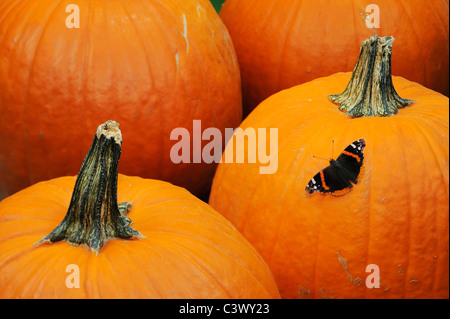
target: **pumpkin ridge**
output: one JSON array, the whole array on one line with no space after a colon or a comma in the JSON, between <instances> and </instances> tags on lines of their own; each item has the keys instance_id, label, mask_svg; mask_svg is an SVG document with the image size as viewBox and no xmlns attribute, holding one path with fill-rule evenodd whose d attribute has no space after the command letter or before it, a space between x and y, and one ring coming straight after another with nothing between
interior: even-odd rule
<instances>
[{"instance_id":1,"label":"pumpkin ridge","mask_svg":"<svg viewBox=\"0 0 450 319\"><path fill-rule=\"evenodd\" d=\"M3 14L3 16L0 16L0 25L3 21L13 9L20 4L20 2L16 2L12 1L10 2L5 4L5 7L10 6L10 9ZM2 6L2 4L0 4L0 9Z\"/></svg>"},{"instance_id":2,"label":"pumpkin ridge","mask_svg":"<svg viewBox=\"0 0 450 319\"><path fill-rule=\"evenodd\" d=\"M92 46L93 31L89 29L84 32L82 36L83 40L81 46L82 46L81 53L79 57L77 57L79 66L80 79L79 86L81 82L81 95L82 105L89 105L89 84L88 80L95 75L92 71L91 63L88 62L93 59L93 53L90 49ZM74 120L82 126L82 131L88 131L90 126L86 121L82 120L84 115L76 113L72 115L80 116ZM86 8L88 12L87 17L88 24L93 24L93 19L94 11L91 5Z\"/></svg>"},{"instance_id":3,"label":"pumpkin ridge","mask_svg":"<svg viewBox=\"0 0 450 319\"><path fill-rule=\"evenodd\" d=\"M373 204L375 201L373 194L373 189L374 185L369 176L368 181L368 190L367 195L365 199L369 204L366 206L368 206L367 213L367 225L366 238L364 239L367 243L366 255L365 260L365 264L368 265L370 260L371 254L371 243L373 243L373 234L370 232L373 232L372 227L373 222L372 219L374 214L373 209ZM364 298L368 299L368 290L366 290L364 294Z\"/></svg>"},{"instance_id":4,"label":"pumpkin ridge","mask_svg":"<svg viewBox=\"0 0 450 319\"><path fill-rule=\"evenodd\" d=\"M137 25L134 21L122 0L120 0L121 5L126 15L129 19L130 23L134 26L135 34L139 41L142 47L146 63L146 67L145 70L147 71L147 75L150 79L150 81L153 86L153 80L152 82L153 77L151 65L150 60L149 53L145 44L144 39Z\"/></svg>"},{"instance_id":5,"label":"pumpkin ridge","mask_svg":"<svg viewBox=\"0 0 450 319\"><path fill-rule=\"evenodd\" d=\"M374 188L375 186L370 174L371 168L366 170L365 174L367 174L367 191L364 200L368 202L367 209L367 226L366 237L365 239L367 243L367 249L365 263L367 266L369 263L372 251L371 248L371 244L374 245L373 237L374 239L373 233L373 229L372 224L373 226L374 210L374 203L376 202L376 198L374 198ZM368 132L369 136L373 136L374 128L371 121L368 126ZM364 297L367 298L369 290L365 290ZM364 165L368 166L367 165L367 159ZM372 149L376 146L372 145ZM367 153L370 150L366 150Z\"/></svg>"},{"instance_id":6,"label":"pumpkin ridge","mask_svg":"<svg viewBox=\"0 0 450 319\"><path fill-rule=\"evenodd\" d=\"M401 184L409 185L409 189L404 192L407 196L407 200L408 204L406 208L407 212L407 229L408 229L407 233L408 237L405 241L407 244L405 264L406 264L406 270L404 273L404 277L407 278L408 276L408 271L410 271L411 249L412 234L411 217L413 216L412 211L411 204L411 182L408 174L404 174L401 176L405 176L405 181L407 182ZM402 154L400 157L403 162L402 167L407 170L408 164L406 153L404 148L402 146L401 150ZM396 121L392 121L392 125L393 125L400 136L404 136L403 132ZM407 298L407 286L408 282L405 280L403 284L402 298Z\"/></svg>"},{"instance_id":7,"label":"pumpkin ridge","mask_svg":"<svg viewBox=\"0 0 450 319\"><path fill-rule=\"evenodd\" d=\"M323 231L322 222L323 215L321 214L320 213L318 218L321 226L316 230L317 244L315 247L314 256L314 266L313 266L311 278L312 278L311 282L311 286L314 287L316 286L316 282L318 282L318 277L320 274L318 270L319 262L320 257L321 259L321 246L323 246ZM313 298L318 298L317 293L318 295L318 291L313 291Z\"/></svg>"},{"instance_id":8,"label":"pumpkin ridge","mask_svg":"<svg viewBox=\"0 0 450 319\"><path fill-rule=\"evenodd\" d=\"M193 45L190 50L193 51L199 67L206 80L204 84L205 86L205 91L208 92L208 97L209 99L212 95L212 87L211 85L212 81L210 81L211 76L205 68L204 64L202 63L201 54L200 56L201 49L200 49ZM209 109L210 114L208 115L212 116L213 122L211 123L215 124L219 122L217 118L216 107L213 103ZM196 119L195 113L197 113L197 108L192 107L191 110L193 116L191 118ZM192 98L190 94L186 96L190 97L192 104ZM223 58L222 61L224 61ZM187 52L186 55L188 54Z\"/></svg>"},{"instance_id":9,"label":"pumpkin ridge","mask_svg":"<svg viewBox=\"0 0 450 319\"><path fill-rule=\"evenodd\" d=\"M436 13L440 11L438 11L435 6L435 2L434 1L430 1L428 5L432 7L432 10L435 16L435 20L438 20L440 25L443 32L444 33L446 33L447 37L447 41L445 42L449 42L448 33L448 25L446 28L445 23L442 19L440 15L439 15ZM447 2L447 9L448 7L448 0ZM448 16L448 11L447 14Z\"/></svg>"},{"instance_id":10,"label":"pumpkin ridge","mask_svg":"<svg viewBox=\"0 0 450 319\"><path fill-rule=\"evenodd\" d=\"M30 270L28 276L18 279L25 283L33 282L34 281L38 281L41 276L43 276L43 273L38 266L34 265L29 265L24 262L22 262L17 264L22 265L24 266L20 267L14 266L21 273L28 273L24 270L27 269L31 269L35 268L34 272ZM10 262L20 260L20 257L26 259L26 255L33 249L31 247L26 250L22 252L21 251L21 256L15 260L11 260ZM40 260L46 260L45 256L46 254L42 255L37 258L36 257L37 265ZM33 296L37 295L38 297L38 290L36 289L32 292ZM9 286L9 282L7 286Z\"/></svg>"},{"instance_id":11,"label":"pumpkin ridge","mask_svg":"<svg viewBox=\"0 0 450 319\"><path fill-rule=\"evenodd\" d=\"M254 199L255 197L257 192L257 188L255 187L251 194L250 193L249 200L247 202L247 208L250 207L251 203ZM240 228L245 230L246 226L247 226L248 218L244 218L244 220L242 224L241 223ZM262 175L260 173L256 179L256 185L260 179ZM269 260L268 262L270 262Z\"/></svg>"},{"instance_id":12,"label":"pumpkin ridge","mask_svg":"<svg viewBox=\"0 0 450 319\"><path fill-rule=\"evenodd\" d=\"M36 62L37 55L45 33L51 21L54 14L57 13L57 8L64 2L61 0L54 5L54 8L50 9L50 13L46 21L41 28L42 30L38 40L34 49L33 56L30 62L29 72L26 85L26 92L24 100L23 109L23 117L26 117L26 114L30 114L27 110L29 104L30 96L30 91L32 80L34 67ZM24 157L24 161L25 167L27 172L30 172L30 168L33 167L29 160L33 157L26 153ZM30 142L27 134L22 134L23 143L26 150L30 149ZM27 183L32 185L31 179L31 175L27 173ZM22 123L22 131L25 132L26 125L24 120Z\"/></svg>"},{"instance_id":13,"label":"pumpkin ridge","mask_svg":"<svg viewBox=\"0 0 450 319\"><path fill-rule=\"evenodd\" d=\"M20 251L16 253L12 253L8 256L5 259L4 255L0 260L0 266L4 267L4 266L9 264L9 263L14 261L18 259L22 256L27 254L30 250L25 250L27 251Z\"/></svg>"},{"instance_id":14,"label":"pumpkin ridge","mask_svg":"<svg viewBox=\"0 0 450 319\"><path fill-rule=\"evenodd\" d=\"M17 280L21 280L21 285L25 285L26 288L33 291L33 298L41 298L39 292L38 294L39 288L32 288L32 282L41 282L41 278L45 277L45 271L40 266L43 261L56 260L52 254L51 250L41 252L37 254L35 249L27 244L29 247L24 250L20 251L19 254L12 259L9 259L7 263L0 266L4 269L8 267L8 264L16 262L22 258L24 260L18 263L14 263L14 266L9 266L10 267L14 267L14 270L25 275L17 278L11 278L10 282L4 287L9 287L12 281ZM24 295L28 295L28 291L24 290L26 291L21 291L21 295L16 298L25 298ZM33 260L33 262L29 262L29 260ZM31 270L34 266L35 270ZM16 291L13 293L17 293Z\"/></svg>"},{"instance_id":15,"label":"pumpkin ridge","mask_svg":"<svg viewBox=\"0 0 450 319\"><path fill-rule=\"evenodd\" d=\"M196 255L190 256L185 252L190 251L189 247L181 245L179 242L171 241L174 249L180 254L190 261L198 270L207 275L211 283L218 286L226 297L229 298L230 294L227 290L225 286L218 282L212 272L209 271L207 266L203 260L202 261L201 255ZM220 255L222 255L220 250L216 250L214 246L214 250ZM197 257L194 261L194 256ZM235 261L230 258L233 262ZM225 258L229 258L228 256Z\"/></svg>"},{"instance_id":16,"label":"pumpkin ridge","mask_svg":"<svg viewBox=\"0 0 450 319\"><path fill-rule=\"evenodd\" d=\"M169 201L159 202L153 205L143 206L137 206L133 209L137 210L146 209L151 209L151 215L153 218L170 214L173 215L178 215L179 213L175 207L170 207L170 212L166 209L157 209L159 210L154 212L155 206L160 206L167 202L171 202L173 201ZM209 221L213 221L228 229L235 229L229 222L224 222L220 215L212 214L205 215L199 212L193 211L191 212L187 212L183 214L187 216L198 217L198 216L202 217L202 222L207 220ZM152 228L151 227L152 221L143 222L138 219L135 221L139 221L141 228L144 228L149 231L148 227ZM189 222L189 218L185 216L184 220ZM180 199L176 199L174 202L180 202ZM189 200L181 200L184 201L189 202ZM192 221L191 223L196 223ZM160 229L157 230L160 231Z\"/></svg>"},{"instance_id":17,"label":"pumpkin ridge","mask_svg":"<svg viewBox=\"0 0 450 319\"><path fill-rule=\"evenodd\" d=\"M413 45L414 48L418 48L418 49L423 60L426 60L427 58L426 54L425 54L422 46L418 44L420 41L416 28L415 29L416 24L411 16L410 12L408 10L407 6L401 1L398 2L402 8L402 12L406 12L406 15L412 27L411 33L414 34L414 38L416 39L416 44ZM424 78L427 83L430 79L429 71L427 69L428 64L423 64L423 74ZM432 10L434 14L435 14L434 10Z\"/></svg>"},{"instance_id":18,"label":"pumpkin ridge","mask_svg":"<svg viewBox=\"0 0 450 319\"><path fill-rule=\"evenodd\" d=\"M129 261L131 260L134 264L134 266L129 268L133 269L138 268L149 277L156 279L155 274L150 271L145 267L142 267L141 265L134 255L132 250L126 245L120 245L118 248L128 252L127 254L123 254L123 256L127 256ZM156 298L164 298L159 291L155 286L152 280L146 280L146 287L152 292L148 295L156 295ZM151 251L153 251L157 255L162 256L153 246L148 244L143 240L136 242L136 244L140 244L144 246ZM110 260L108 255L105 256L112 267L113 263ZM149 283L152 287L148 287ZM98 286L101 287L101 285Z\"/></svg>"},{"instance_id":19,"label":"pumpkin ridge","mask_svg":"<svg viewBox=\"0 0 450 319\"><path fill-rule=\"evenodd\" d=\"M85 271L89 279L84 282L85 290L89 296L93 299L97 299L101 298L100 296L100 292L102 285L99 279L99 274L101 271L100 267L99 269L99 264L98 259L95 258L98 256L93 256L92 254L87 257L88 261L89 267L86 266ZM91 282L95 283L96 284L89 285L86 283ZM92 289L87 289L90 287Z\"/></svg>"},{"instance_id":20,"label":"pumpkin ridge","mask_svg":"<svg viewBox=\"0 0 450 319\"><path fill-rule=\"evenodd\" d=\"M417 132L423 136L423 139L429 147L429 148L433 153L432 158L434 159L441 169L439 170L441 174L441 178L438 180L446 180L442 167L441 163L436 159L440 157L438 157L436 151L436 147L431 142L431 140L424 130L420 129L420 127L417 122L414 122L415 127ZM434 269L433 275L431 276L432 280L431 286L434 294L436 290L436 282L438 267L433 267ZM436 229L439 229L438 224L438 212L435 207L433 213L434 217L433 221L434 227L434 232L437 233ZM436 235L436 239L434 241L433 251L438 251L438 243L439 239ZM427 162L424 157L422 152L419 152L422 158L424 158L423 162L425 163ZM443 189L445 189L447 196L449 195L448 190L448 185ZM423 168L427 167L425 164ZM430 171L427 169L427 173ZM430 125L429 123L426 124Z\"/></svg>"},{"instance_id":21,"label":"pumpkin ridge","mask_svg":"<svg viewBox=\"0 0 450 319\"><path fill-rule=\"evenodd\" d=\"M417 128L417 130L423 137L423 138L428 145L430 150L434 153L432 157L439 166L440 168L439 172L440 172L442 179L439 180L449 180L445 178L445 174L448 170L448 168L443 167L440 161L436 160L442 156L437 156L437 149L436 145L431 144L431 140L428 135L426 135L424 130L420 129L420 128L417 122L414 122L414 124ZM444 188L448 197L449 194L449 190L448 183L445 188ZM425 123L429 126L432 127L431 123ZM423 154L420 152L422 156L423 158Z\"/></svg>"},{"instance_id":22,"label":"pumpkin ridge","mask_svg":"<svg viewBox=\"0 0 450 319\"><path fill-rule=\"evenodd\" d=\"M151 83L152 87L156 87L154 81L155 77L153 71L150 54L148 50L145 42L143 37L139 31L137 25L133 23L136 33L137 34L141 44L143 46L145 54L145 59L147 63L147 67L149 79ZM154 6L156 7L158 5L169 14L172 14L168 7L159 1L154 4L147 3L143 4L151 7ZM162 124L163 130L167 127L167 123L163 112L162 111L158 119L154 120ZM153 140L154 145L159 144L159 150L160 152L165 149L166 142L165 139L159 139L159 143L154 143L157 142ZM163 171L163 167L164 165L163 161L157 161L157 171L159 172ZM152 19L156 19L155 18L157 14L152 9L147 11L152 14ZM123 5L124 10L127 14L129 16L128 12L125 10L125 6L121 0L122 7ZM166 33L162 32L165 38L167 37ZM178 75L176 79L178 82Z\"/></svg>"},{"instance_id":23,"label":"pumpkin ridge","mask_svg":"<svg viewBox=\"0 0 450 319\"><path fill-rule=\"evenodd\" d=\"M189 233L185 233L177 232L171 229L166 231L158 229L158 233L172 234L176 234L181 237L188 238L188 239L203 245L210 248L209 251L215 251L223 257L228 259L243 269L252 277L255 278L255 282L259 285L270 295L270 292L264 287L260 283L257 278L250 270L245 263L240 263L223 253L221 248L219 244L209 240L201 240L200 236L195 236L195 234ZM176 240L173 237L168 240L178 247L185 248L180 250L180 253L184 251L191 251L190 246L180 244L180 241ZM249 245L244 245L250 247L254 258L262 259L261 258L253 247ZM224 234L229 240L237 242L235 243L241 245L243 244L228 234L224 232ZM229 222L225 219L220 225L225 227L229 227ZM193 258L187 256L184 252L183 254L187 258ZM157 237L159 242L162 239ZM198 264L197 262L193 262L194 264ZM203 269L203 268L199 266L199 269ZM229 294L227 292L227 297ZM167 244L167 241L164 242ZM144 244L147 245L147 243Z\"/></svg>"},{"instance_id":24,"label":"pumpkin ridge","mask_svg":"<svg viewBox=\"0 0 450 319\"><path fill-rule=\"evenodd\" d=\"M298 9L296 11L293 10L289 10L289 15L285 21L285 24L288 25L288 29L283 40L283 45L279 55L279 59L278 64L280 65L285 59L287 44L289 41L293 30L294 29L290 27L293 23L297 22L296 21L295 13ZM280 82L281 78L283 75L282 69L281 67L277 69L277 74L276 87L281 87ZM291 2L291 7L293 3L296 7L300 7L303 2L302 0L299 1Z\"/></svg>"},{"instance_id":25,"label":"pumpkin ridge","mask_svg":"<svg viewBox=\"0 0 450 319\"><path fill-rule=\"evenodd\" d=\"M18 237L24 237L28 236L35 237L39 235L36 235L36 230L21 230L24 232L18 233L17 232L10 235L1 239L0 242L1 243L7 242L8 240L15 239ZM11 220L13 221L8 221L6 222L2 221L2 224L5 224L12 227L15 223L16 224L21 222L21 220ZM43 226L42 229L47 229L47 227ZM49 222L50 225L53 222ZM36 220L40 221L39 219ZM48 222L47 219L46 222Z\"/></svg>"},{"instance_id":26,"label":"pumpkin ridge","mask_svg":"<svg viewBox=\"0 0 450 319\"><path fill-rule=\"evenodd\" d=\"M194 260L193 256L188 256L185 251L187 250L182 248L176 241L170 239L165 241L164 244L168 246L180 256L185 259L189 261L189 264L193 265L198 271L202 273L207 277L209 282L210 282L220 289L223 294L230 298L229 294L224 288L215 278L204 266L199 264L197 260ZM174 268L178 268L172 262L170 257L164 256L165 260L169 263L173 265ZM155 243L152 243L153 247L152 247L156 252ZM161 246L159 242L156 245ZM144 241L144 245L148 245ZM185 247L189 250L190 247Z\"/></svg>"},{"instance_id":27,"label":"pumpkin ridge","mask_svg":"<svg viewBox=\"0 0 450 319\"><path fill-rule=\"evenodd\" d=\"M443 181L447 180L449 180L445 178L445 172L449 170L445 167L442 167L442 166L441 162L436 159L441 157L442 156L437 156L438 152L440 148L433 144L431 144L431 140L435 140L429 137L424 130L420 128L419 123L419 122L423 123L422 126L427 126L431 128L435 127L436 125L435 123L431 123L426 120L422 117L418 117L418 116L414 118L418 121L414 121L413 123L417 128L417 132L418 132L423 136L423 140L428 144L429 148L433 153L432 157L439 166L440 168L440 173ZM448 196L449 192L448 186L447 184L445 188L447 194ZM440 154L442 152L440 151L439 151ZM422 152L421 155L423 155ZM447 129L448 131L448 126Z\"/></svg>"},{"instance_id":28,"label":"pumpkin ridge","mask_svg":"<svg viewBox=\"0 0 450 319\"><path fill-rule=\"evenodd\" d=\"M190 250L189 247L178 242L172 241L175 246L180 248L180 254L183 254L186 258L190 259L191 263L198 266L200 270L205 271L211 279L221 287L228 299L231 295L224 286L219 283L215 278L210 271L207 271L208 266L204 265L204 261L202 257L198 260L191 260L192 257L186 255L184 252ZM250 271L247 265L236 262L236 260L232 258L228 255L223 253L221 250L214 247L213 249L220 255L229 260L235 265L244 270L250 277L255 279L255 283L267 292L267 295L270 295L269 291L263 286L255 275L255 274ZM207 241L203 243L208 244ZM202 256L197 256L200 257Z\"/></svg>"},{"instance_id":29,"label":"pumpkin ridge","mask_svg":"<svg viewBox=\"0 0 450 319\"><path fill-rule=\"evenodd\" d=\"M50 180L45 180L47 181L43 181L42 183L49 187L51 187L60 192L66 194L70 197L71 193L71 192L66 189L66 188L61 185L56 184L54 183ZM72 178L75 180L76 180L76 176L65 176L68 178Z\"/></svg>"},{"instance_id":30,"label":"pumpkin ridge","mask_svg":"<svg viewBox=\"0 0 450 319\"><path fill-rule=\"evenodd\" d=\"M215 250L220 251L220 245L212 241L208 240L205 239L201 240L201 237L194 234L190 232L184 232L176 231L173 229L169 228L165 230L164 229L152 230L150 235L148 236L154 238L154 234L160 235L175 234L181 237L183 237L193 241L197 241L202 244L206 244L208 245ZM236 245L240 243L234 238L228 234L224 234L227 238L228 239L236 241ZM253 256L258 257L257 253ZM194 222L191 224L195 224Z\"/></svg>"}]
</instances>

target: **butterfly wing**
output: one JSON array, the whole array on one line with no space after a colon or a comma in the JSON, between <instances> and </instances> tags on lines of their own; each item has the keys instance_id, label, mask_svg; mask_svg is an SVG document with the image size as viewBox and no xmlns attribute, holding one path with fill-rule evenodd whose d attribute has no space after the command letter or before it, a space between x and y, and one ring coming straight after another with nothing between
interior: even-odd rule
<instances>
[{"instance_id":1,"label":"butterfly wing","mask_svg":"<svg viewBox=\"0 0 450 319\"><path fill-rule=\"evenodd\" d=\"M348 191L352 188L352 184L348 180L337 168L335 164L332 164L321 171L314 176L308 183L305 189L309 194L316 192L327 193L331 193L334 195L342 195Z\"/></svg>"},{"instance_id":2,"label":"butterfly wing","mask_svg":"<svg viewBox=\"0 0 450 319\"><path fill-rule=\"evenodd\" d=\"M308 194L316 192L326 193L330 193L337 196L342 195L350 191L353 186L352 183L357 183L359 178L363 173L363 162L364 158L363 151L366 145L364 139L359 139L346 147L336 160L331 160L330 165L315 175L308 183L305 189Z\"/></svg>"},{"instance_id":3,"label":"butterfly wing","mask_svg":"<svg viewBox=\"0 0 450 319\"><path fill-rule=\"evenodd\" d=\"M341 169L343 173L351 182L356 184L363 171L362 168L364 158L363 151L366 144L364 139L360 139L348 145L345 149L339 156L336 160L337 166Z\"/></svg>"}]
</instances>

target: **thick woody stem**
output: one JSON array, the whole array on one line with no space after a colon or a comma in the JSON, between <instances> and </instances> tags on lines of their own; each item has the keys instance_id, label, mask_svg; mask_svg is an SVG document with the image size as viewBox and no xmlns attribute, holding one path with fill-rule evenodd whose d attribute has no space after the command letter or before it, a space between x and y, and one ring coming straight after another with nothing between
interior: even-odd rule
<instances>
[{"instance_id":1,"label":"thick woody stem","mask_svg":"<svg viewBox=\"0 0 450 319\"><path fill-rule=\"evenodd\" d=\"M131 203L117 203L118 164L121 153L122 136L117 123L112 121L108 121L98 127L91 146L83 162L76 181L69 208L62 222L49 234L35 244L52 243L64 240L74 245L81 245L89 247L92 251L98 253L103 245L110 239L117 238L127 239L143 237L140 233L130 226L131 221L125 214L131 209Z\"/></svg>"},{"instance_id":2,"label":"thick woody stem","mask_svg":"<svg viewBox=\"0 0 450 319\"><path fill-rule=\"evenodd\" d=\"M339 109L347 113L345 114L353 117L372 116L389 116L398 112L398 108L404 107L415 102L411 100L401 98L397 93L393 85L391 71L391 58L393 37L381 37L375 36L363 42L359 57L353 71L350 81L343 93L329 96L330 100L339 105Z\"/></svg>"}]
</instances>

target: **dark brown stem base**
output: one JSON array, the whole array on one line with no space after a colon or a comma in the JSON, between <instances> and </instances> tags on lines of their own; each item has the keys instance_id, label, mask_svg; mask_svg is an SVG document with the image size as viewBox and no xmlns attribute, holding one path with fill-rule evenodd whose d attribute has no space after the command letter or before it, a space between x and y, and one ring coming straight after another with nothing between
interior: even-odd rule
<instances>
[{"instance_id":1,"label":"dark brown stem base","mask_svg":"<svg viewBox=\"0 0 450 319\"><path fill-rule=\"evenodd\" d=\"M141 234L130 226L131 220L126 215L131 208L131 203L127 202L118 204L117 199L118 164L121 152L121 135L116 122L109 121L99 126L89 151L83 162L76 181L69 208L66 215L60 224L49 234L35 244L52 243L64 240L71 244L87 246L94 252L98 253L102 247L109 239L118 238L126 239L141 238Z\"/></svg>"},{"instance_id":2,"label":"dark brown stem base","mask_svg":"<svg viewBox=\"0 0 450 319\"><path fill-rule=\"evenodd\" d=\"M339 105L339 109L346 112L346 115L353 117L372 116L389 116L397 113L399 108L407 106L415 102L414 101L401 98L397 93L393 85L391 73L391 58L393 37L381 37L375 36L363 42L359 57L353 71L350 81L343 93L329 96L330 100Z\"/></svg>"}]
</instances>

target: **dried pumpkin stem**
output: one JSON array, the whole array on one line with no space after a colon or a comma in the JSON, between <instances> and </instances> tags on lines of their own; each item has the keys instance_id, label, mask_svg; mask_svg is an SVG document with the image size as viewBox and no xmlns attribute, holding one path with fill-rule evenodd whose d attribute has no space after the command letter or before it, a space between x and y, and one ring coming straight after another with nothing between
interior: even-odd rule
<instances>
[{"instance_id":1,"label":"dried pumpkin stem","mask_svg":"<svg viewBox=\"0 0 450 319\"><path fill-rule=\"evenodd\" d=\"M346 112L346 115L354 117L371 116L389 116L398 112L398 108L405 107L415 101L401 98L397 93L393 85L391 71L391 58L393 37L381 37L375 36L363 42L361 47L360 54L353 71L350 81L343 93L329 96L330 100L339 105L339 109Z\"/></svg>"},{"instance_id":2,"label":"dried pumpkin stem","mask_svg":"<svg viewBox=\"0 0 450 319\"><path fill-rule=\"evenodd\" d=\"M122 136L117 123L113 121L108 121L99 126L91 146L83 162L76 181L69 208L63 220L51 233L40 240L34 245L39 245L43 243L52 243L60 241L66 241L74 245L83 245L88 247L94 252L98 253L103 245L110 239L115 238L129 239L143 237L140 233L130 226L131 221L125 214L131 209L131 203L127 202L118 204L117 199L118 164L121 153Z\"/></svg>"}]
</instances>

